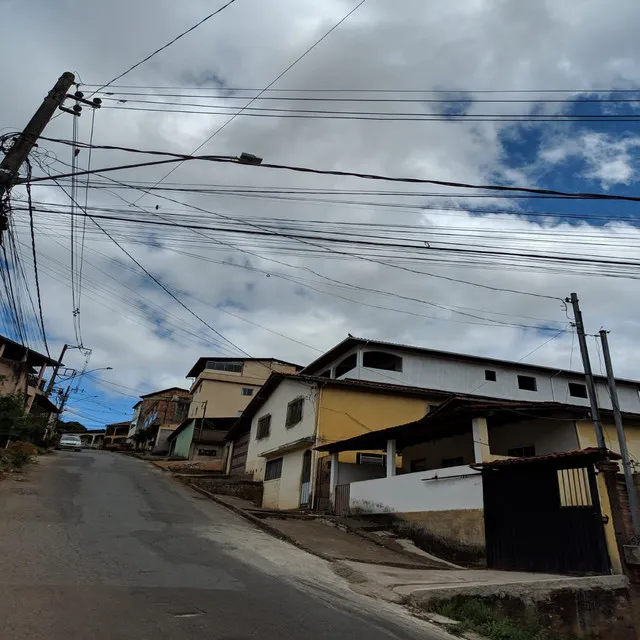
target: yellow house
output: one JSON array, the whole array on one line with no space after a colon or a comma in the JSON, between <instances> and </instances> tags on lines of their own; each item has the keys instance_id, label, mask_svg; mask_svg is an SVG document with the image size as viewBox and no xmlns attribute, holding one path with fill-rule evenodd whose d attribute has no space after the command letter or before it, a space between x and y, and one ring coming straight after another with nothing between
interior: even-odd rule
<instances>
[{"instance_id":1,"label":"yellow house","mask_svg":"<svg viewBox=\"0 0 640 640\"><path fill-rule=\"evenodd\" d=\"M330 478L329 457L314 450L317 446L389 427L401 421L414 421L425 415L431 405L440 403L451 394L429 390L374 382L339 380L313 376L273 374L250 403L240 419L229 432L228 439L232 442L231 469L264 482L263 507L277 509L295 509L301 507L329 508ZM340 461L342 477L347 481L384 477L386 453L355 451L344 454Z\"/></svg>"}]
</instances>

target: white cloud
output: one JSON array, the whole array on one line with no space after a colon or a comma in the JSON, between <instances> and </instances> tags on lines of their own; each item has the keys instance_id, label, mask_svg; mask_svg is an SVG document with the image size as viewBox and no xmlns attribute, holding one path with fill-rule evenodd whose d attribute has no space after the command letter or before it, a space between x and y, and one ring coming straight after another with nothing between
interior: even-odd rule
<instances>
[{"instance_id":1,"label":"white cloud","mask_svg":"<svg viewBox=\"0 0 640 640\"><path fill-rule=\"evenodd\" d=\"M305 269L357 286L400 294L505 322L535 325L540 317L562 327L569 323L559 301L492 292L341 256L311 257L300 244L286 246L263 239L154 229L156 247L146 245L152 228L103 221L145 267L180 296L200 316L251 355L272 356L305 363L317 354L299 341L323 350L350 333L500 357L520 358L548 338L540 332L496 325L420 303L331 284ZM278 83L281 88L409 89L553 89L637 86L639 78L637 33L640 5L630 0L617 2L615 12L605 0L526 3L505 1L428 2L370 0ZM202 150L211 153L256 153L267 161L480 183L502 177L504 181L534 184L533 174L511 166L504 145L505 125L494 123L441 122L421 123L240 117ZM9 66L6 82L15 89L0 96L1 127L20 127L62 70L76 70L85 83L106 81L209 12L211 3L198 0L180 4L166 0L113 0L108 3L33 0L2 3L13 21L0 46L5 55L29 36L30 46L18 65ZM114 366L108 379L133 387L163 387L179 383L197 357L216 351L221 340L138 272L118 248L90 227L86 245L81 318L84 342L95 350L91 366ZM176 200L230 216L311 221L389 224L431 229L434 247L450 242L509 250L633 257L640 242L638 229L620 224L598 227L559 225L497 215L484 217L446 211L424 213L397 207L442 204L442 199L425 197L335 196L339 200L361 200L361 205L178 193L166 194ZM346 1L243 0L123 80L123 84L180 86L214 74L233 87L263 88L354 4ZM578 290L590 331L608 326L618 373L640 378L634 353L639 311L634 280L599 277L586 271L563 274L514 265L483 269L482 264L454 264L451 257L424 249L423 262L398 262L424 271L505 288L535 291L560 298ZM227 119L223 116L160 114L104 108L96 117L96 143L190 152ZM579 158L584 164L584 176L608 188L637 180L636 136L586 134L573 139L568 128L564 136L546 147L541 160L560 171L565 160ZM69 219L41 214L36 217L46 322L56 347L73 338L69 277ZM188 163L176 171L167 182L314 189L394 189L377 183L305 176L257 169ZM529 361L569 366L573 342L567 333L534 354ZM314 104L318 109L427 111L435 105L348 102ZM527 114L529 103L492 104L475 101L468 113ZM186 207L147 195L140 204L165 216L186 215ZM133 210L106 191L91 191L89 205ZM112 175L119 180L156 181L166 170L156 168ZM93 167L132 161L131 156L113 152L94 153ZM66 116L55 119L47 135L70 138L72 125ZM65 201L57 189L38 187L33 194L39 201ZM310 106L285 100L252 105L302 109ZM223 312L220 307L295 340L288 340ZM192 211L199 224L222 225L221 219ZM81 140L88 140L89 113L80 120ZM46 143L66 163L71 151ZM21 240L28 245L24 214L19 213ZM405 310L420 316L389 311L360 303ZM369 205L374 199L393 206L382 208ZM361 233L377 234L379 227L364 227ZM544 107L549 114L561 111L559 105ZM131 202L139 192L121 192ZM52 37L62 29L72 37Z\"/></svg>"}]
</instances>

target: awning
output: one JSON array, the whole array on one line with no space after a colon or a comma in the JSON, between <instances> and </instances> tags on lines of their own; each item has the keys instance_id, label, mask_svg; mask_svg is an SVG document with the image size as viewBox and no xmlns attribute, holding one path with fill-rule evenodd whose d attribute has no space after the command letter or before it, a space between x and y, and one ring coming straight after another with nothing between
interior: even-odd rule
<instances>
[{"instance_id":1,"label":"awning","mask_svg":"<svg viewBox=\"0 0 640 640\"><path fill-rule=\"evenodd\" d=\"M531 457L515 457L497 460L490 462L482 463L478 463L470 465L473 469L480 470L494 470L509 468L540 466L552 467L558 469L573 468L607 460L620 460L621 456L617 453L606 449L594 448L585 448L587 449L569 451Z\"/></svg>"},{"instance_id":2,"label":"awning","mask_svg":"<svg viewBox=\"0 0 640 640\"><path fill-rule=\"evenodd\" d=\"M267 451L259 454L259 457L270 458L278 457L280 456L302 448L310 448L315 442L315 437L309 436Z\"/></svg>"}]
</instances>

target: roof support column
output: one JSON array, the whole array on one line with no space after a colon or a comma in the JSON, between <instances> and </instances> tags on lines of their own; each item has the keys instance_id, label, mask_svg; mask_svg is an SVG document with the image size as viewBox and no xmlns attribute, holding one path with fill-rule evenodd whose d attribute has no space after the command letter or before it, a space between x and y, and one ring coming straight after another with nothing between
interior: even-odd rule
<instances>
[{"instance_id":1,"label":"roof support column","mask_svg":"<svg viewBox=\"0 0 640 640\"><path fill-rule=\"evenodd\" d=\"M391 439L387 441L386 466L386 477L388 478L392 477L396 475L396 439Z\"/></svg>"},{"instance_id":2,"label":"roof support column","mask_svg":"<svg viewBox=\"0 0 640 640\"><path fill-rule=\"evenodd\" d=\"M335 505L335 498L336 488L338 484L339 476L339 453L330 453L330 502L333 508Z\"/></svg>"},{"instance_id":3,"label":"roof support column","mask_svg":"<svg viewBox=\"0 0 640 640\"><path fill-rule=\"evenodd\" d=\"M472 429L474 452L474 462L477 463L487 462L491 461L487 421L485 417L472 418Z\"/></svg>"}]
</instances>

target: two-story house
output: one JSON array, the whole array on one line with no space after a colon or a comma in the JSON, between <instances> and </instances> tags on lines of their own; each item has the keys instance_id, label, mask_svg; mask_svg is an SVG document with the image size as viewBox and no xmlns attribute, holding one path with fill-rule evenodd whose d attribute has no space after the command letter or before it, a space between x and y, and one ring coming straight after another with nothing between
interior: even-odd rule
<instances>
[{"instance_id":1,"label":"two-story house","mask_svg":"<svg viewBox=\"0 0 640 640\"><path fill-rule=\"evenodd\" d=\"M0 336L0 395L4 396L9 395L21 396L25 403L25 412L36 418L44 429L51 429L59 410L48 398L45 393L45 382L44 375L48 367L55 367L61 364L49 357L32 350L3 336Z\"/></svg>"},{"instance_id":2,"label":"two-story house","mask_svg":"<svg viewBox=\"0 0 640 640\"><path fill-rule=\"evenodd\" d=\"M170 455L190 459L202 459L218 465L224 470L226 464L228 447L225 440L226 433L272 373L276 372L289 373L296 373L300 367L294 364L271 358L235 358L201 357L185 377L193 379L190 391L192 398L187 417L176 431L169 437ZM240 450L247 444L240 442L236 444Z\"/></svg>"}]
</instances>

